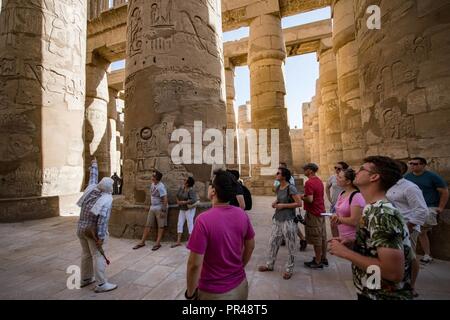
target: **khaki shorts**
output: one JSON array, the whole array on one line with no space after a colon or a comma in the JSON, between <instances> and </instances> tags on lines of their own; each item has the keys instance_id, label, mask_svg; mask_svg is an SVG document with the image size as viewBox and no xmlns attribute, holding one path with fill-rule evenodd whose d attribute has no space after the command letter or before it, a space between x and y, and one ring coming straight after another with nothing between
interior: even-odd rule
<instances>
[{"instance_id":1,"label":"khaki shorts","mask_svg":"<svg viewBox=\"0 0 450 320\"><path fill-rule=\"evenodd\" d=\"M247 300L248 298L248 283L247 279L244 279L239 286L225 293L220 294L214 293L210 293L199 290L198 293L198 299L201 300Z\"/></svg>"},{"instance_id":2,"label":"khaki shorts","mask_svg":"<svg viewBox=\"0 0 450 320\"><path fill-rule=\"evenodd\" d=\"M433 227L437 225L437 221L436 218L437 216L436 207L429 207L428 210L429 208L428 216L424 225L422 226L421 227L421 233L428 233Z\"/></svg>"},{"instance_id":3,"label":"khaki shorts","mask_svg":"<svg viewBox=\"0 0 450 320\"><path fill-rule=\"evenodd\" d=\"M411 248L414 254L414 259L416 255L416 249L418 237L420 233L416 230L412 230L412 233L411 231L410 236Z\"/></svg>"},{"instance_id":4,"label":"khaki shorts","mask_svg":"<svg viewBox=\"0 0 450 320\"><path fill-rule=\"evenodd\" d=\"M167 212L163 212L160 210L149 210L145 227L149 227L153 228L156 227L155 220L158 228L163 228L167 226L167 216L168 216Z\"/></svg>"},{"instance_id":5,"label":"khaki shorts","mask_svg":"<svg viewBox=\"0 0 450 320\"><path fill-rule=\"evenodd\" d=\"M324 241L327 239L326 230L325 218L321 216L319 217L307 212L305 222L306 222L305 229L305 233L307 242L315 246L322 246Z\"/></svg>"}]
</instances>

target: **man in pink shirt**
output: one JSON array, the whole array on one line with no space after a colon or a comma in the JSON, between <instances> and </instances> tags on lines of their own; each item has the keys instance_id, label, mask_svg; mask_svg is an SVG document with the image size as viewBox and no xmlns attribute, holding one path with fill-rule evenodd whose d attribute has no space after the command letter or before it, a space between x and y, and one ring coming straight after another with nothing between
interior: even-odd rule
<instances>
[{"instance_id":1,"label":"man in pink shirt","mask_svg":"<svg viewBox=\"0 0 450 320\"><path fill-rule=\"evenodd\" d=\"M213 208L199 215L196 220L194 228L187 247L191 252L187 263L187 289L185 295L186 299L213 300L246 300L248 296L248 283L246 279L245 267L250 259L255 246L254 238L255 234L248 216L242 209L230 205L229 201L235 197L236 181L227 171L217 170L208 190L208 197L212 202Z\"/></svg>"},{"instance_id":2,"label":"man in pink shirt","mask_svg":"<svg viewBox=\"0 0 450 320\"><path fill-rule=\"evenodd\" d=\"M304 202L304 208L306 212L305 227L306 239L308 243L313 245L314 249L315 255L311 262L305 262L305 266L314 269L323 269L323 265L328 266L328 261L326 257L327 241L325 218L320 214L325 212L324 197L324 185L320 178L315 175L319 169L319 168L315 163L308 163L303 168L305 175L308 179L305 184L305 192L302 198Z\"/></svg>"}]
</instances>

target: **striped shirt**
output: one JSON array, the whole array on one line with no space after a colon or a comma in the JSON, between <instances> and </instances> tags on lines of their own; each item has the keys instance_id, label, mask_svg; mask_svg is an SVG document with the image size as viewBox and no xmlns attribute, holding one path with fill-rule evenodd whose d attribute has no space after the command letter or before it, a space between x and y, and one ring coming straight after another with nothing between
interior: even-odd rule
<instances>
[{"instance_id":1,"label":"striped shirt","mask_svg":"<svg viewBox=\"0 0 450 320\"><path fill-rule=\"evenodd\" d=\"M96 226L97 236L99 239L104 240L108 234L108 224L111 212L112 205L103 206L101 210L101 214L98 216L94 215L91 211L92 208L95 204L98 199L103 193L97 189L94 189L84 201L81 207L80 218L78 224L77 235L81 236L85 234L86 230L90 229ZM89 186L98 184L98 168L96 164L91 165L90 173Z\"/></svg>"}]
</instances>

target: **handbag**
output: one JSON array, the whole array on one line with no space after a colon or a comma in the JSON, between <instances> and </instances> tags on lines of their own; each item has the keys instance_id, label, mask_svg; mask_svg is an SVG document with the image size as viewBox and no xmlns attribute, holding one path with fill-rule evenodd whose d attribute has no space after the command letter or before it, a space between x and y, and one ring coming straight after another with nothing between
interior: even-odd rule
<instances>
[{"instance_id":1,"label":"handbag","mask_svg":"<svg viewBox=\"0 0 450 320\"><path fill-rule=\"evenodd\" d=\"M195 203L191 204L187 204L187 206L189 209L196 208L199 203L200 205L200 200L197 200Z\"/></svg>"}]
</instances>

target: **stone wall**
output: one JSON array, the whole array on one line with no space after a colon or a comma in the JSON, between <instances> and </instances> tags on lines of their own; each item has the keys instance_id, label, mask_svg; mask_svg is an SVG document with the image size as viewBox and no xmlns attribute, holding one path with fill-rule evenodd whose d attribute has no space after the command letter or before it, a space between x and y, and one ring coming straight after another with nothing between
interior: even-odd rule
<instances>
[{"instance_id":1,"label":"stone wall","mask_svg":"<svg viewBox=\"0 0 450 320\"><path fill-rule=\"evenodd\" d=\"M291 129L290 134L292 149L293 164L292 169L293 173L298 174L303 173L302 167L306 163L305 158L305 143L303 129Z\"/></svg>"}]
</instances>

